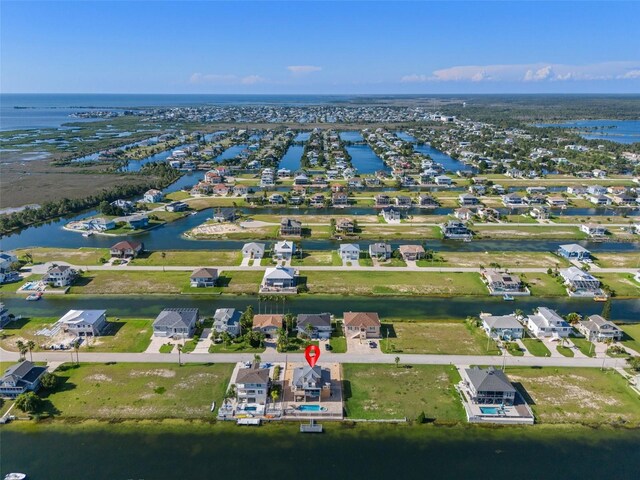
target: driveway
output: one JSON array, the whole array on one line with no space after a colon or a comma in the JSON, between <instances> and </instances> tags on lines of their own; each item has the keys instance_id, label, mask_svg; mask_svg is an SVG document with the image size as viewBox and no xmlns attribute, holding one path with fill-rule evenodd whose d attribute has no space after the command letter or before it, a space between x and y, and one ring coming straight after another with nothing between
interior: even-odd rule
<instances>
[{"instance_id":1,"label":"driveway","mask_svg":"<svg viewBox=\"0 0 640 480\"><path fill-rule=\"evenodd\" d=\"M211 336L212 328L205 328L202 333L198 342L193 352L194 353L208 353L210 347L212 342Z\"/></svg>"},{"instance_id":2,"label":"driveway","mask_svg":"<svg viewBox=\"0 0 640 480\"><path fill-rule=\"evenodd\" d=\"M372 355L381 353L379 345L379 339L362 340L359 338L347 338L347 352L351 354ZM369 348L369 341L374 341L378 347L375 348Z\"/></svg>"}]
</instances>

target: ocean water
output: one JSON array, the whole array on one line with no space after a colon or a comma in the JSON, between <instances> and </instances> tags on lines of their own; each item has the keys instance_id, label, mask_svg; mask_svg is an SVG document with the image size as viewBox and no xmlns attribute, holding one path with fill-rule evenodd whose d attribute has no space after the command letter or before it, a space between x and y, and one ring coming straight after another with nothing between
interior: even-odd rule
<instances>
[{"instance_id":1,"label":"ocean water","mask_svg":"<svg viewBox=\"0 0 640 480\"><path fill-rule=\"evenodd\" d=\"M559 123L539 124L536 126L545 127L559 127L576 129L584 139L591 139L607 140L618 143L628 144L638 142L640 142L640 120L581 120Z\"/></svg>"}]
</instances>

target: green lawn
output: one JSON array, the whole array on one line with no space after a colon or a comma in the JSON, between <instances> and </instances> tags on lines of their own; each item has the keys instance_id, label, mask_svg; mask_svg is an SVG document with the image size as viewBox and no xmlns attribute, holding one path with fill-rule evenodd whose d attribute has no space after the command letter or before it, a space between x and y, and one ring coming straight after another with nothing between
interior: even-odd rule
<instances>
[{"instance_id":1,"label":"green lawn","mask_svg":"<svg viewBox=\"0 0 640 480\"><path fill-rule=\"evenodd\" d=\"M406 267L407 265L405 261L401 258L392 258L388 260L380 263L380 266L387 267Z\"/></svg>"},{"instance_id":2,"label":"green lawn","mask_svg":"<svg viewBox=\"0 0 640 480\"><path fill-rule=\"evenodd\" d=\"M330 251L303 251L302 258L296 257L292 259L291 266L332 266L334 263L333 255L334 257L334 252ZM342 265L341 261L338 265Z\"/></svg>"},{"instance_id":3,"label":"green lawn","mask_svg":"<svg viewBox=\"0 0 640 480\"><path fill-rule=\"evenodd\" d=\"M526 393L533 401L532 407L538 423L573 423L577 422L587 424L623 424L629 427L640 427L640 397L629 388L627 380L613 370L601 370L597 368L566 368L544 367L533 368L519 367L510 367L507 371L510 380L521 384Z\"/></svg>"},{"instance_id":4,"label":"green lawn","mask_svg":"<svg viewBox=\"0 0 640 480\"><path fill-rule=\"evenodd\" d=\"M385 365L375 364L345 364L343 368L344 400L347 417L373 419L404 418L414 419L423 411L426 417L441 422L459 422L465 419L462 406L454 386L460 379L454 366L415 365L402 366L402 356L399 368L394 364Z\"/></svg>"},{"instance_id":5,"label":"green lawn","mask_svg":"<svg viewBox=\"0 0 640 480\"><path fill-rule=\"evenodd\" d=\"M511 226L508 224L497 224L494 226L482 226L474 227L474 230L479 238L498 238L502 239L506 238L513 239L523 238L528 239L534 238L545 239L573 239L577 240L586 238L586 234L580 231L578 227L557 225L549 226L540 225L534 226Z\"/></svg>"},{"instance_id":6,"label":"green lawn","mask_svg":"<svg viewBox=\"0 0 640 480\"><path fill-rule=\"evenodd\" d=\"M598 253L596 260L596 262L600 267L607 268L636 268L640 269L640 255L635 252L633 253L617 252L615 253Z\"/></svg>"},{"instance_id":7,"label":"green lawn","mask_svg":"<svg viewBox=\"0 0 640 480\"><path fill-rule=\"evenodd\" d=\"M623 324L619 325L624 332L625 336L623 338L622 343L627 347L639 353L640 355L640 323L635 324Z\"/></svg>"},{"instance_id":8,"label":"green lawn","mask_svg":"<svg viewBox=\"0 0 640 480\"><path fill-rule=\"evenodd\" d=\"M81 248L76 249L64 248L49 248L39 247L37 248L22 249L14 251L20 259L27 253L31 254L34 263L45 263L51 261L63 261L71 264L80 266L89 265L101 265L100 258L110 259L109 249Z\"/></svg>"},{"instance_id":9,"label":"green lawn","mask_svg":"<svg viewBox=\"0 0 640 480\"><path fill-rule=\"evenodd\" d=\"M474 327L462 321L431 321L427 322L402 322L386 323L382 325L382 340L380 340L380 347L383 353L397 354L401 353L414 354L449 354L472 355L499 355L500 353L494 341L489 339L480 328Z\"/></svg>"},{"instance_id":10,"label":"green lawn","mask_svg":"<svg viewBox=\"0 0 640 480\"><path fill-rule=\"evenodd\" d=\"M146 253L141 257L135 259L131 265L146 266L229 266L240 265L241 261L241 252L237 251L209 250L189 250L185 251L155 251Z\"/></svg>"},{"instance_id":11,"label":"green lawn","mask_svg":"<svg viewBox=\"0 0 640 480\"><path fill-rule=\"evenodd\" d=\"M618 297L631 297L636 298L640 297L640 283L634 280L633 274L614 273L596 274L594 271L594 276L600 280L604 286L608 287Z\"/></svg>"},{"instance_id":12,"label":"green lawn","mask_svg":"<svg viewBox=\"0 0 640 480\"><path fill-rule=\"evenodd\" d=\"M174 344L170 343L166 344L161 345L159 352L162 353L170 353L172 352L174 348Z\"/></svg>"},{"instance_id":13,"label":"green lawn","mask_svg":"<svg viewBox=\"0 0 640 480\"><path fill-rule=\"evenodd\" d=\"M579 349L581 353L589 357L595 357L595 348L592 342L588 341L585 337L570 337L571 342Z\"/></svg>"},{"instance_id":14,"label":"green lawn","mask_svg":"<svg viewBox=\"0 0 640 480\"><path fill-rule=\"evenodd\" d=\"M339 323L333 325L333 328L330 340L329 339L332 350L332 353L347 353L347 343L341 322L337 322Z\"/></svg>"},{"instance_id":15,"label":"green lawn","mask_svg":"<svg viewBox=\"0 0 640 480\"><path fill-rule=\"evenodd\" d=\"M364 295L430 295L437 296L460 295L486 295L486 289L478 273L466 273L410 272L412 273L383 271L379 272L365 271L330 272L316 271L305 271L303 275L310 293Z\"/></svg>"},{"instance_id":16,"label":"green lawn","mask_svg":"<svg viewBox=\"0 0 640 480\"><path fill-rule=\"evenodd\" d=\"M43 412L66 418L90 418L111 419L134 418L211 418L210 406L212 401L220 403L227 386L233 366L229 364L211 364L207 365L187 364L180 367L176 364L119 364L83 364L79 366L61 367L56 373L61 379L59 387L52 393L44 392L45 403L43 407Z\"/></svg>"},{"instance_id":17,"label":"green lawn","mask_svg":"<svg viewBox=\"0 0 640 480\"><path fill-rule=\"evenodd\" d=\"M509 354L513 356L524 356L524 352L517 342L505 342L504 344Z\"/></svg>"},{"instance_id":18,"label":"green lawn","mask_svg":"<svg viewBox=\"0 0 640 480\"><path fill-rule=\"evenodd\" d=\"M543 252L505 252L438 252L433 260L423 260L419 261L418 265L424 267L439 267L443 266L452 267L463 267L476 268L498 266L503 268L507 267L516 268L526 268L547 267L554 268L557 266L560 268L570 265L568 261L551 253Z\"/></svg>"},{"instance_id":19,"label":"green lawn","mask_svg":"<svg viewBox=\"0 0 640 480\"><path fill-rule=\"evenodd\" d=\"M542 357L546 357L551 356L551 353L544 343L540 340L535 338L523 338L522 341L527 349L532 355Z\"/></svg>"},{"instance_id":20,"label":"green lawn","mask_svg":"<svg viewBox=\"0 0 640 480\"><path fill-rule=\"evenodd\" d=\"M557 345L556 350L561 354L566 357L574 357L574 351L569 347L565 346Z\"/></svg>"},{"instance_id":21,"label":"green lawn","mask_svg":"<svg viewBox=\"0 0 640 480\"><path fill-rule=\"evenodd\" d=\"M524 283L528 285L533 296L567 296L566 288L554 277L548 274L534 273L524 273L519 275Z\"/></svg>"},{"instance_id":22,"label":"green lawn","mask_svg":"<svg viewBox=\"0 0 640 480\"><path fill-rule=\"evenodd\" d=\"M248 342L241 341L237 343L233 342L228 346L221 343L212 343L209 348L209 353L260 353L264 352L265 348L261 347L256 348L251 346Z\"/></svg>"}]
</instances>

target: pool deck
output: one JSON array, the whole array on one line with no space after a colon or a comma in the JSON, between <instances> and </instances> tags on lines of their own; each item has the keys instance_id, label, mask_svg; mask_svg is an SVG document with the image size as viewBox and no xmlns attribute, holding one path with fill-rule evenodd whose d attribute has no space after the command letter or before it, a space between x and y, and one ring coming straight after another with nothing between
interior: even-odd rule
<instances>
[{"instance_id":1,"label":"pool deck","mask_svg":"<svg viewBox=\"0 0 640 480\"><path fill-rule=\"evenodd\" d=\"M282 404L283 419L293 420L304 419L330 419L339 420L343 419L342 384L342 372L341 365L337 363L325 363L319 362L317 365L330 371L331 379L331 389L329 397L318 402L305 402L295 401L291 386L293 371L297 368L306 365L306 363L287 363L282 382L282 389L283 393ZM299 405L306 405L319 405L327 409L324 411L312 411L302 412L296 409Z\"/></svg>"}]
</instances>

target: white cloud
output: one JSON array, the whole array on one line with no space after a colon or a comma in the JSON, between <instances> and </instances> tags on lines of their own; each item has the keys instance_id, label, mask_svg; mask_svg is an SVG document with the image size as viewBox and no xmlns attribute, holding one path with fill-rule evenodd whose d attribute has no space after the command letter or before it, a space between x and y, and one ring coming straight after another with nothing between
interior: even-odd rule
<instances>
[{"instance_id":1,"label":"white cloud","mask_svg":"<svg viewBox=\"0 0 640 480\"><path fill-rule=\"evenodd\" d=\"M318 66L310 65L298 65L296 66L287 66L286 68L294 75L305 75L322 70L322 67Z\"/></svg>"},{"instance_id":2,"label":"white cloud","mask_svg":"<svg viewBox=\"0 0 640 480\"><path fill-rule=\"evenodd\" d=\"M236 85L240 84L245 85L252 85L257 83L261 83L267 81L262 76L256 75L241 76L230 74L211 74L193 73L189 79L189 83L194 84L208 84L231 85Z\"/></svg>"},{"instance_id":3,"label":"white cloud","mask_svg":"<svg viewBox=\"0 0 640 480\"><path fill-rule=\"evenodd\" d=\"M532 64L504 64L455 66L433 71L431 75L419 74L415 73L401 77L400 81L404 83L433 82L520 82L567 81L609 80L614 79L635 79L640 78L640 61L631 62L625 61L623 62L608 62L580 65L540 63Z\"/></svg>"}]
</instances>

